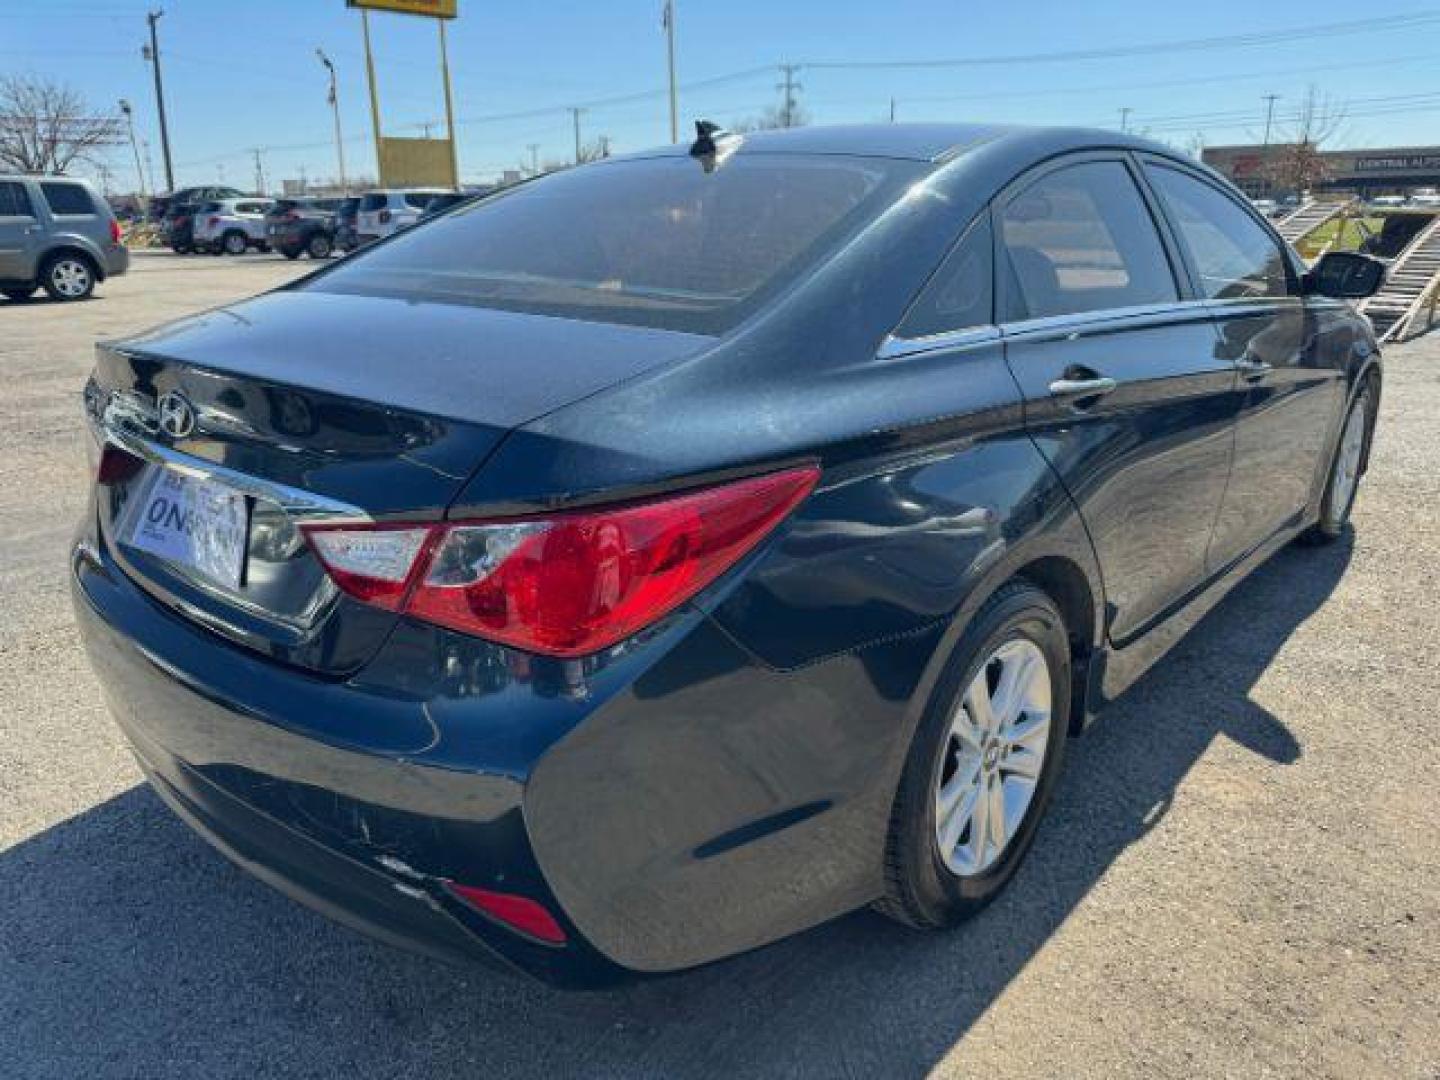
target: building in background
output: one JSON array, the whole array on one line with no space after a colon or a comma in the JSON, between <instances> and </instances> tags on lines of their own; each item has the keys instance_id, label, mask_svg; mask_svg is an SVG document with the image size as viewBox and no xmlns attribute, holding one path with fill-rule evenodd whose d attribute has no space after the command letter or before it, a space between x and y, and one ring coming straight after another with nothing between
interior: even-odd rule
<instances>
[{"instance_id":1,"label":"building in background","mask_svg":"<svg viewBox=\"0 0 1440 1080\"><path fill-rule=\"evenodd\" d=\"M1418 189L1440 188L1440 146L1352 150L1322 150L1315 153L1324 166L1324 176L1315 185L1316 190L1350 193L1368 198L1380 195L1407 195ZM1278 179L1284 160L1296 150L1294 144L1275 143L1267 146L1253 145L1205 147L1201 159L1225 176L1253 198L1275 198L1299 194L1293 188Z\"/></svg>"}]
</instances>

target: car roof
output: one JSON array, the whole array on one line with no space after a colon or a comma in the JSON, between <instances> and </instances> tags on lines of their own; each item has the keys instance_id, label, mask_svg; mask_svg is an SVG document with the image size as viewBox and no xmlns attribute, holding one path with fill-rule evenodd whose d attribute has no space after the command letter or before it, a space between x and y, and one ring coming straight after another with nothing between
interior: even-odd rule
<instances>
[{"instance_id":1,"label":"car roof","mask_svg":"<svg viewBox=\"0 0 1440 1080\"><path fill-rule=\"evenodd\" d=\"M1076 127L1047 127L978 123L875 123L865 124L802 127L756 131L743 134L737 153L785 153L817 155L844 155L906 159L925 162L944 162L979 144L1012 144L1017 152L1033 153L1041 145L1053 152L1094 147L1120 147L1152 151L1173 155L1173 150L1145 139L1113 131ZM688 143L657 150L624 156L636 158L687 154Z\"/></svg>"}]
</instances>

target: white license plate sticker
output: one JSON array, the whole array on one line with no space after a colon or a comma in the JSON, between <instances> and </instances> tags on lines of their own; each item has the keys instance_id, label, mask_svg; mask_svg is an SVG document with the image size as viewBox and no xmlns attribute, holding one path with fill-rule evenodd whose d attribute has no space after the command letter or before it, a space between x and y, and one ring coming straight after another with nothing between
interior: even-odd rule
<instances>
[{"instance_id":1,"label":"white license plate sticker","mask_svg":"<svg viewBox=\"0 0 1440 1080\"><path fill-rule=\"evenodd\" d=\"M241 581L247 534L247 510L243 494L216 482L187 476L172 469L160 469L132 526L130 544L143 551L194 570L219 584L238 589Z\"/></svg>"}]
</instances>

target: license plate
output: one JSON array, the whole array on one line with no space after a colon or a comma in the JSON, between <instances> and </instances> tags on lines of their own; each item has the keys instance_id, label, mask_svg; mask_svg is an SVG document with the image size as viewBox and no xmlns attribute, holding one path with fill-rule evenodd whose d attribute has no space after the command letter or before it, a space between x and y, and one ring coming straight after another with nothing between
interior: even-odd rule
<instances>
[{"instance_id":1,"label":"license plate","mask_svg":"<svg viewBox=\"0 0 1440 1080\"><path fill-rule=\"evenodd\" d=\"M195 571L218 584L239 589L246 550L248 517L245 496L216 481L188 476L171 469L160 469L131 526L130 544L140 550Z\"/></svg>"}]
</instances>

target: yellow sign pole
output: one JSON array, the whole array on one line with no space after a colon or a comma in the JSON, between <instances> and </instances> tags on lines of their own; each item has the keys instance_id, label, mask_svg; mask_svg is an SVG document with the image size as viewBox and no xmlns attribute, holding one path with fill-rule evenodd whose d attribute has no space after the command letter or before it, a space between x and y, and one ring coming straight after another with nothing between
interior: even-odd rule
<instances>
[{"instance_id":1,"label":"yellow sign pole","mask_svg":"<svg viewBox=\"0 0 1440 1080\"><path fill-rule=\"evenodd\" d=\"M365 56L376 151L377 183L384 184L384 165L382 160L381 147L382 135L375 69L372 51L368 17L368 10L361 8L361 14Z\"/></svg>"},{"instance_id":2,"label":"yellow sign pole","mask_svg":"<svg viewBox=\"0 0 1440 1080\"><path fill-rule=\"evenodd\" d=\"M442 80L443 82L447 128L449 144L449 154L452 188L457 191L461 190L456 141L451 84L448 62L448 55L446 31L446 19L437 17L438 24Z\"/></svg>"}]
</instances>

